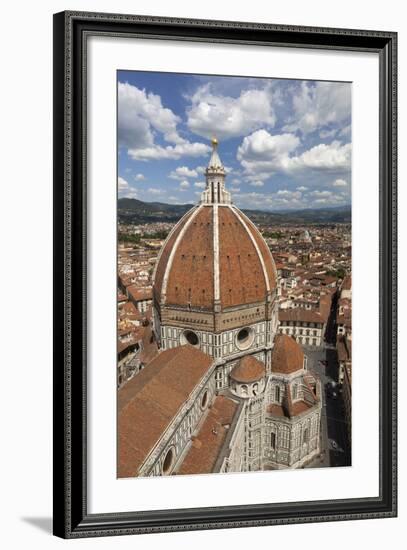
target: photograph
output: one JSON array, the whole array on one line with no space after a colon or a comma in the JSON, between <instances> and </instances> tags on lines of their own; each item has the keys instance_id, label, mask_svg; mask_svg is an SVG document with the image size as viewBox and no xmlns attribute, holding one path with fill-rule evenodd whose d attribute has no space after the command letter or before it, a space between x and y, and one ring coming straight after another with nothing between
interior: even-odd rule
<instances>
[{"instance_id":1,"label":"photograph","mask_svg":"<svg viewBox=\"0 0 407 550\"><path fill-rule=\"evenodd\" d=\"M250 472L289 469L348 467L352 466L352 82L330 81L197 74L119 69L117 75L117 262L117 368L117 478Z\"/></svg>"}]
</instances>

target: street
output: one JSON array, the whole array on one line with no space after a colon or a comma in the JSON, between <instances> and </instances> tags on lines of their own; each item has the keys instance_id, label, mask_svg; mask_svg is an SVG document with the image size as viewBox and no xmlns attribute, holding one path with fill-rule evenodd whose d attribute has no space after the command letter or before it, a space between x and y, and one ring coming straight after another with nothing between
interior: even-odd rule
<instances>
[{"instance_id":1,"label":"street","mask_svg":"<svg viewBox=\"0 0 407 550\"><path fill-rule=\"evenodd\" d=\"M351 463L351 454L348 443L346 423L344 417L344 413L342 397L341 393L335 388L336 398L328 395L331 393L328 389L329 385L337 381L338 364L335 349L330 349L329 345L328 349L324 348L313 350L309 348L303 350L308 358L308 370L313 371L321 380L322 405L321 418L321 457L311 462L307 467L349 466Z\"/></svg>"}]
</instances>

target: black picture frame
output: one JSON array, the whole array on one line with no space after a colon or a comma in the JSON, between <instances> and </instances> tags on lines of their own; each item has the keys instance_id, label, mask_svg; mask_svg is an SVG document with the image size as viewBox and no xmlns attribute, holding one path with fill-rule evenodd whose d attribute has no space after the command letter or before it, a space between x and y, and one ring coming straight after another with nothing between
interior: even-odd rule
<instances>
[{"instance_id":1,"label":"black picture frame","mask_svg":"<svg viewBox=\"0 0 407 550\"><path fill-rule=\"evenodd\" d=\"M66 538L269 525L294 523L394 517L397 513L397 410L396 384L397 346L396 323L397 282L396 217L397 139L397 34L393 32L274 25L267 24L184 19L66 11L54 15L54 452L54 535ZM87 445L86 298L87 294L86 261L86 124L86 43L88 36L102 34L113 36L138 36L187 41L226 42L304 48L373 52L379 54L380 72L380 200L380 358L380 495L376 498L364 498L272 504L227 506L206 508L98 514L89 514L87 510L87 474L86 451Z\"/></svg>"}]
</instances>

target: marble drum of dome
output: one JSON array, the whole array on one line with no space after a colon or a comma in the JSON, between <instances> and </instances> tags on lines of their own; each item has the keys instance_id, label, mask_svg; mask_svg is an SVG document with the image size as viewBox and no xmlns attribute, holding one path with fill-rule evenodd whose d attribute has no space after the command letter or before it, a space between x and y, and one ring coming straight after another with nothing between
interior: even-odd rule
<instances>
[{"instance_id":1,"label":"marble drum of dome","mask_svg":"<svg viewBox=\"0 0 407 550\"><path fill-rule=\"evenodd\" d=\"M206 172L206 188L202 193L200 203L185 214L169 235L160 253L154 275L153 291L154 307L154 330L163 350L188 343L218 359L234 357L248 350L267 350L271 345L278 324L276 295L277 279L275 264L268 247L259 231L246 215L232 204L230 194L225 187L226 173L219 156L217 140L212 140L213 150Z\"/></svg>"}]
</instances>

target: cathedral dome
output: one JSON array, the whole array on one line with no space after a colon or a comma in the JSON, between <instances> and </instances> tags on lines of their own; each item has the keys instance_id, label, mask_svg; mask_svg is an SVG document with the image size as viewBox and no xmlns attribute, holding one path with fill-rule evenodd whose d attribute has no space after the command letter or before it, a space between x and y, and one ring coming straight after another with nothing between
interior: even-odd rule
<instances>
[{"instance_id":1,"label":"cathedral dome","mask_svg":"<svg viewBox=\"0 0 407 550\"><path fill-rule=\"evenodd\" d=\"M304 355L301 347L292 337L282 334L278 334L275 339L275 343L272 356L271 365L271 369L272 373L290 374L303 369L304 363Z\"/></svg>"},{"instance_id":2,"label":"cathedral dome","mask_svg":"<svg viewBox=\"0 0 407 550\"><path fill-rule=\"evenodd\" d=\"M195 309L213 310L216 303L220 304L222 310L230 307L266 301L267 295L275 291L277 279L273 260L267 245L258 230L244 214L232 205L203 204L189 211L176 226L165 243L157 263L154 284L154 294L158 303Z\"/></svg>"},{"instance_id":3,"label":"cathedral dome","mask_svg":"<svg viewBox=\"0 0 407 550\"><path fill-rule=\"evenodd\" d=\"M189 211L177 224L168 237L159 256L154 276L154 297L157 304L197 310L218 311L242 305L264 302L275 292L277 283L276 269L269 248L255 225L237 208L231 204L230 194L224 187L225 172L216 149L218 141L212 140L214 149L206 173L207 183L200 204Z\"/></svg>"},{"instance_id":4,"label":"cathedral dome","mask_svg":"<svg viewBox=\"0 0 407 550\"><path fill-rule=\"evenodd\" d=\"M230 376L234 381L241 383L248 383L255 382L259 380L264 377L266 373L264 363L251 356L244 356L239 362L231 371Z\"/></svg>"}]
</instances>

